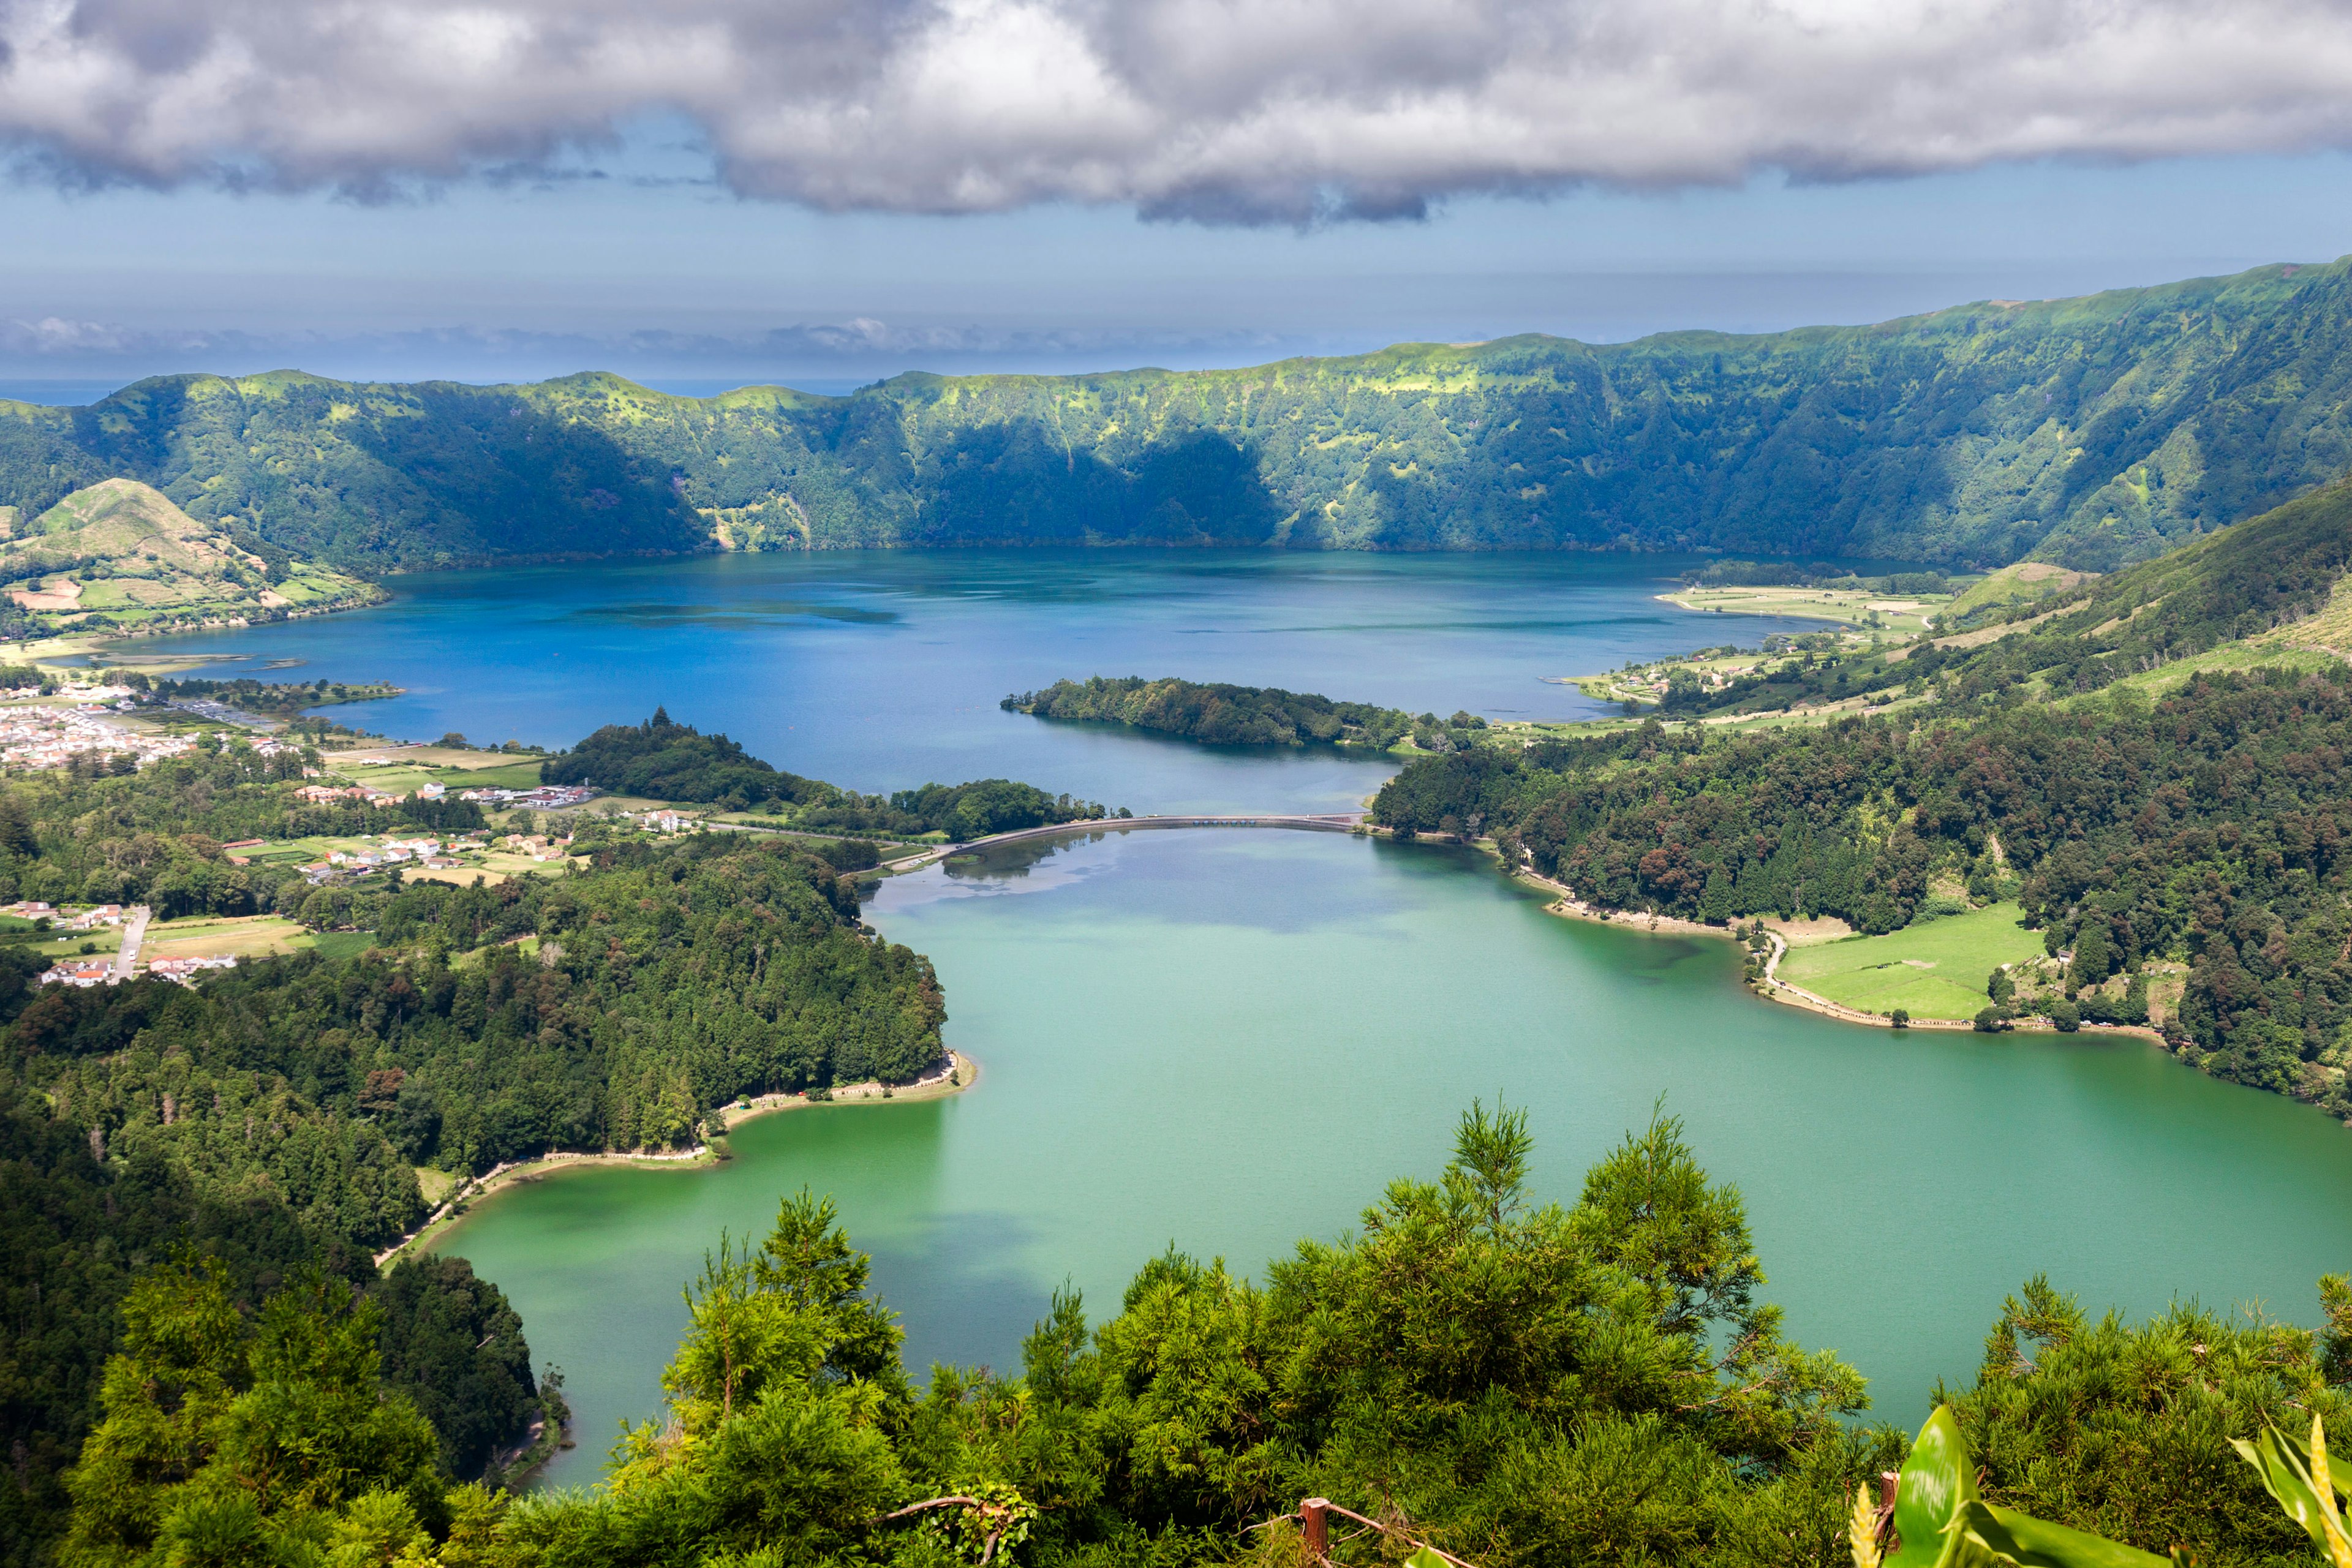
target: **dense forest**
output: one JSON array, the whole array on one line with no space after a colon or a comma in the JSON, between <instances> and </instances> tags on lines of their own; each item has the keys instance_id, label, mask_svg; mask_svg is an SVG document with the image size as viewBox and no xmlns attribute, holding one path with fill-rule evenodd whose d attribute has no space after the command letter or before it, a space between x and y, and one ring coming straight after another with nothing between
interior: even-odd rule
<instances>
[{"instance_id":1,"label":"dense forest","mask_svg":"<svg viewBox=\"0 0 2352 1568\"><path fill-rule=\"evenodd\" d=\"M546 784L591 785L615 794L668 801L715 804L738 812L768 801L803 803L834 793L828 785L773 768L723 734L707 734L672 721L662 707L642 725L606 725L542 766L541 779Z\"/></svg>"},{"instance_id":2,"label":"dense forest","mask_svg":"<svg viewBox=\"0 0 2352 1568\"><path fill-rule=\"evenodd\" d=\"M1476 1107L1462 1120L1454 1158L1436 1180L1392 1182L1350 1236L1274 1261L1263 1286L1173 1250L1146 1264L1105 1317L1066 1292L1027 1339L1017 1373L937 1367L919 1389L899 1358L900 1331L826 1200L786 1197L767 1237L719 1245L688 1291L691 1322L663 1379L667 1411L625 1431L602 1489L516 1500L450 1476L423 1400L391 1381L379 1302L319 1269L296 1273L249 1314L236 1311L226 1268L182 1259L151 1268L132 1286L98 1424L67 1482L72 1502L64 1561L77 1564L281 1563L506 1568L876 1564L1308 1568L1293 1509L1306 1496L1332 1498L1380 1521L1335 1545L1341 1563L1395 1563L1424 1541L1487 1568L1649 1563L1706 1568L1843 1568L1856 1489L1904 1458L1902 1434L1846 1420L1865 1405L1859 1376L1782 1333L1736 1190L1712 1182L1668 1119L1631 1136L1591 1170L1573 1205L1539 1204L1526 1185L1531 1143L1521 1116ZM1973 1382L1937 1390L1986 1501L2179 1558L2122 1552L2039 1561L2244 1568L2317 1561L2229 1438L2352 1416L2352 1285L2330 1278L2326 1334L2181 1306L2143 1327L2093 1321L2039 1278L2006 1305Z\"/></svg>"},{"instance_id":3,"label":"dense forest","mask_svg":"<svg viewBox=\"0 0 2352 1568\"><path fill-rule=\"evenodd\" d=\"M372 933L352 957L310 952L244 964L194 989L151 978L88 990L30 984L46 962L20 942L0 944L0 1433L15 1457L15 1483L0 1482L8 1568L30 1563L64 1516L58 1477L96 1415L103 1361L118 1341L117 1310L134 1278L194 1248L204 1280L248 1317L288 1289L367 1320L383 1382L428 1416L424 1475L461 1479L487 1474L543 1406L521 1328L499 1295L456 1260L430 1259L377 1279L370 1257L425 1217L416 1166L463 1175L553 1149L620 1150L692 1143L709 1108L742 1094L915 1077L940 1059L943 998L925 960L862 929L854 882L809 840L748 835L651 836L596 816L578 821L566 872L476 887L384 879L315 888L289 866L231 863L224 841L484 825L478 807L456 801L313 805L295 799L306 756L261 755L234 738L140 769L98 754L0 784L0 898L150 903L159 914L280 912L320 930ZM933 792L983 810L1002 780Z\"/></svg>"},{"instance_id":4,"label":"dense forest","mask_svg":"<svg viewBox=\"0 0 2352 1568\"><path fill-rule=\"evenodd\" d=\"M1083 682L1065 679L1042 690L1006 697L1001 708L1054 720L1120 724L1213 744L1298 746L1323 743L1385 750L1408 734L1442 735L1447 721L1393 710L1284 690L1162 679L1093 677ZM1465 727L1485 722L1462 713L1456 717Z\"/></svg>"},{"instance_id":5,"label":"dense forest","mask_svg":"<svg viewBox=\"0 0 2352 1568\"><path fill-rule=\"evenodd\" d=\"M910 374L838 399L754 387L708 400L669 396L600 374L524 386L352 384L301 374L154 377L82 409L0 404L0 496L30 511L117 474L152 483L199 520L226 522L281 551L364 573L490 561L744 548L999 543L1206 543L1379 549L1632 548L1998 565L2029 554L2102 572L2248 516L2352 468L2352 265L2337 261L2043 302L1983 302L1865 328L1814 328L1755 337L1687 331L1601 346L1531 335L1223 371L949 378Z\"/></svg>"}]
</instances>

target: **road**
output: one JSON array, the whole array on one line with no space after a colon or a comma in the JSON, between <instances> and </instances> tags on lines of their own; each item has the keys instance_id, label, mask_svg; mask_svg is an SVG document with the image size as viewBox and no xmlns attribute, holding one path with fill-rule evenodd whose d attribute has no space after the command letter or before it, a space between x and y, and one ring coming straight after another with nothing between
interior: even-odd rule
<instances>
[{"instance_id":1,"label":"road","mask_svg":"<svg viewBox=\"0 0 2352 1568\"><path fill-rule=\"evenodd\" d=\"M122 932L121 945L112 965L108 984L129 980L131 976L139 950L152 911L148 906L134 906L129 912Z\"/></svg>"}]
</instances>

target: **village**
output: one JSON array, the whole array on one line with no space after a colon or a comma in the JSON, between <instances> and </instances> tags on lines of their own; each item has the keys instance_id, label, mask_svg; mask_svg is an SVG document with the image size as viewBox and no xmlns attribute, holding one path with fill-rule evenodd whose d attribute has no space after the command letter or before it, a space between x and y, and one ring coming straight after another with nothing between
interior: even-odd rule
<instances>
[{"instance_id":1,"label":"village","mask_svg":"<svg viewBox=\"0 0 2352 1568\"><path fill-rule=\"evenodd\" d=\"M303 755L298 801L319 807L355 805L414 818L385 831L228 842L219 847L227 865L289 867L312 889L370 885L377 877L495 884L513 876L562 870L572 856L571 816L597 801L601 819L665 835L696 830L700 821L661 802L602 799L594 789L539 782L540 755L512 742L494 750L402 743L349 732L331 739L203 697L166 700L143 675L80 668L46 656L96 658L96 650L56 646L24 649L40 661L15 668L21 683L0 695L0 773L77 769L95 773L128 773L197 751L249 747L255 756ZM318 948L333 950L366 937L310 929L285 913L157 919L147 907L22 900L0 908L0 940L50 961L37 984L78 988L116 984L143 975L187 985L251 961ZM445 801L478 806L484 825L450 832L429 826L441 813L415 809Z\"/></svg>"}]
</instances>

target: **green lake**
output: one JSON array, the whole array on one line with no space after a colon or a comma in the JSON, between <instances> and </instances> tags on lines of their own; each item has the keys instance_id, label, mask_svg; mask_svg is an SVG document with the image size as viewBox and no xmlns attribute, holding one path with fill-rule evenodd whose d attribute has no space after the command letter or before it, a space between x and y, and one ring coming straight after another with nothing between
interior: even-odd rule
<instances>
[{"instance_id":1,"label":"green lake","mask_svg":"<svg viewBox=\"0 0 2352 1568\"><path fill-rule=\"evenodd\" d=\"M678 1290L722 1231L762 1232L782 1195L805 1185L834 1194L908 1331L909 1360L1013 1364L1024 1331L1066 1279L1106 1309L1140 1262L1171 1243L1254 1271L1300 1237L1338 1234L1397 1175L1437 1171L1462 1107L1498 1092L1532 1113L1541 1192L1572 1203L1584 1168L1664 1099L1713 1172L1742 1186L1774 1299L1802 1342L1838 1349L1871 1377L1880 1415L1915 1422L1937 1377L1969 1378L2002 1297L2040 1269L2094 1306L2146 1314L2179 1293L2315 1321L2315 1277L2351 1263L2352 1134L2309 1109L2205 1079L2133 1039L1875 1032L1759 1002L1740 988L1731 946L1561 921L1467 853L1309 832L1138 831L887 882L868 918L935 962L948 995L950 1042L984 1064L978 1089L950 1101L803 1110L748 1123L718 1170L583 1169L482 1202L445 1240L513 1298L537 1358L563 1366L580 1421L552 1481L591 1481L621 1419L656 1413L659 1373L685 1320ZM393 735L568 742L662 705L788 769L866 790L1003 775L1143 811L1326 811L1353 806L1391 770L1384 760L1213 748L1002 712L997 699L1066 676L1179 673L1496 719L1589 717L1601 710L1553 678L1808 625L1685 614L1658 601L1679 562L1599 556L1422 556L1128 550L782 554L399 577L381 609L133 645L132 652L216 650L219 674L398 682L404 697L332 712Z\"/></svg>"},{"instance_id":2,"label":"green lake","mask_svg":"<svg viewBox=\"0 0 2352 1568\"><path fill-rule=\"evenodd\" d=\"M2204 1079L2137 1040L1883 1032L1839 1025L1748 996L1728 942L1660 937L1559 920L1465 852L1298 831L1133 831L888 883L870 918L935 961L950 1001L950 1041L984 1064L978 1088L951 1100L803 1110L751 1121L733 1134L734 1161L709 1171L579 1170L483 1202L442 1244L500 1283L523 1313L535 1351L568 1373L580 1440L549 1479L590 1481L621 1419L657 1409L659 1368L685 1321L678 1289L722 1229L762 1230L782 1194L806 1185L833 1194L908 1327L909 1359L1015 1366L1019 1339L1065 1280L1107 1310L1138 1265L1170 1244L1255 1270L1301 1237L1340 1233L1394 1175L1434 1173L1461 1107L1498 1093L1533 1113L1538 1192L1572 1203L1584 1168L1664 1097L1712 1172L1742 1186L1771 1290L1805 1343L1835 1347L1870 1376L1879 1415L1916 1422L1936 1376L1969 1377L2002 1297L2039 1269L2090 1304L2150 1312L2177 1292L2315 1320L2316 1276L2344 1266L2342 1216L2352 1201L2352 1133L2302 1106Z\"/></svg>"}]
</instances>

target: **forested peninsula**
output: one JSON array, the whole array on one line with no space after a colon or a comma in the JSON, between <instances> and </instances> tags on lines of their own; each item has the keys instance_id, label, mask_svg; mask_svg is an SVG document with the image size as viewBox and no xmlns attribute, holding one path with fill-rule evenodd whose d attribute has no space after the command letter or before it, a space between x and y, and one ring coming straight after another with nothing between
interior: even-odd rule
<instances>
[{"instance_id":1,"label":"forested peninsula","mask_svg":"<svg viewBox=\"0 0 2352 1568\"><path fill-rule=\"evenodd\" d=\"M15 1453L14 1481L0 1481L0 1563L20 1568L47 1556L68 1511L61 1477L100 1415L100 1373L121 1338L121 1304L141 1273L194 1249L213 1260L172 1287L174 1302L213 1298L257 1312L264 1348L218 1345L221 1376L236 1388L247 1353L264 1357L276 1293L317 1345L356 1334L382 1362L382 1382L431 1418L366 1437L408 1455L403 1487L486 1475L561 1393L540 1386L519 1322L460 1263L428 1258L378 1279L373 1256L427 1215L420 1171L446 1184L551 1152L675 1151L699 1142L712 1109L741 1098L858 1082L908 1083L943 1059L944 996L927 960L860 922L856 875L840 866L872 866L872 844L791 834L643 832L625 816L575 812L552 873L459 887L396 870L315 888L290 861L244 861L223 847L239 841L481 828L477 804L452 800L301 797L315 752L262 754L240 736L132 770L130 758L77 757L73 766L0 781L0 898L152 906L159 917L278 912L320 933L321 946L247 962L191 986L142 976L115 985L35 985L45 931L0 931L0 1438ZM879 798L797 778L662 714L592 736L561 761L600 783L655 782L720 804L792 794L796 830L818 815L867 830L996 829L1102 813L1010 780L930 786Z\"/></svg>"},{"instance_id":2,"label":"forested peninsula","mask_svg":"<svg viewBox=\"0 0 2352 1568\"><path fill-rule=\"evenodd\" d=\"M153 377L82 409L0 403L0 496L32 516L79 488L119 477L150 483L198 521L238 527L291 556L366 574L487 562L751 549L936 545L1163 543L1404 550L1628 548L1801 556L1868 555L1968 567L2037 558L2104 572L2249 516L2352 468L2352 259L2043 302L1985 301L1865 328L1814 328L1755 337L1685 331L1604 346L1532 335L1221 371L948 377L909 374L837 399L761 386L704 400L667 395L603 374L518 386L344 384L298 373Z\"/></svg>"},{"instance_id":3,"label":"forested peninsula","mask_svg":"<svg viewBox=\"0 0 2352 1568\"><path fill-rule=\"evenodd\" d=\"M1889 932L1974 904L2014 898L2049 954L2066 958L2051 1002L2088 1021L2149 1023L2148 987L2160 972L2182 972L2178 1008L2160 1023L2176 1052L2216 1076L2304 1099L2352 1121L2352 810L2342 784L2352 739L2352 680L2340 628L2352 616L2352 486L2336 486L2150 563L2009 611L2005 624L1895 649L1794 655L1738 681L1673 683L1649 720L1631 728L1470 749L1412 761L1374 799L1371 816L1398 834L1491 837L1507 860L1556 880L1595 906L1729 925L1758 916L1834 916L1864 933ZM1839 704L1811 725L1744 727L1745 715ZM1995 973L1987 1001L1997 1024L2012 1000Z\"/></svg>"}]
</instances>

